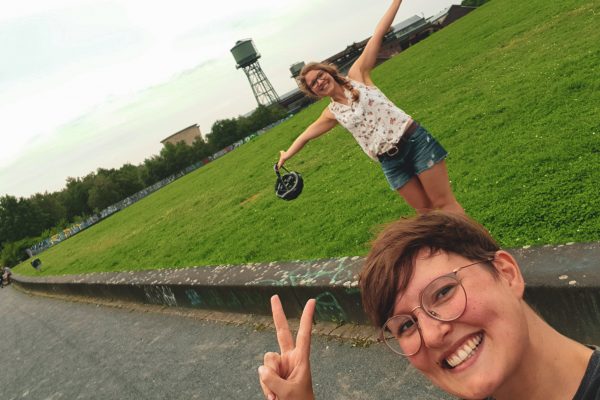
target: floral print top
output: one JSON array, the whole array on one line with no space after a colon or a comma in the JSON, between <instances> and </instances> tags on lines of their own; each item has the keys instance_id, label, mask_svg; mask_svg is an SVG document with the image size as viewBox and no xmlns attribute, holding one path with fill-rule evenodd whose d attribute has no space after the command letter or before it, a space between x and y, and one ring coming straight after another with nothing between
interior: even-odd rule
<instances>
[{"instance_id":1,"label":"floral print top","mask_svg":"<svg viewBox=\"0 0 600 400\"><path fill-rule=\"evenodd\" d=\"M328 107L339 123L349 131L367 155L377 161L377 155L383 153L396 144L413 119L394 104L375 86L370 86L351 80L352 85L360 92L358 101L353 102L350 90L344 89L349 105L345 105L332 100Z\"/></svg>"}]
</instances>

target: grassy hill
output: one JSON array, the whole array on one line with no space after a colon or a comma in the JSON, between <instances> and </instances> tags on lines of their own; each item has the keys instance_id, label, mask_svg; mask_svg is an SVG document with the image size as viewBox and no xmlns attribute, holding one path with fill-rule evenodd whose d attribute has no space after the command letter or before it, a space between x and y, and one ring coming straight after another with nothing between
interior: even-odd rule
<instances>
[{"instance_id":1,"label":"grassy hill","mask_svg":"<svg viewBox=\"0 0 600 400\"><path fill-rule=\"evenodd\" d=\"M598 27L600 3L596 0L550 2L543 0L494 0L375 69L372 77L389 97L428 128L450 152L448 167L455 194L468 213L488 227L504 247L557 243L595 241L600 239L600 65L600 31ZM322 100L266 134L40 255L43 262L43 274L57 274L242 263L366 254L373 231L382 224L413 212L394 192L390 191L378 165L366 157L345 129L339 128L311 143L287 165L305 176L305 192L292 203L275 198L273 166L280 149L285 149L298 134L316 118L327 103ZM14 269L18 274L39 274L26 263Z\"/></svg>"}]
</instances>

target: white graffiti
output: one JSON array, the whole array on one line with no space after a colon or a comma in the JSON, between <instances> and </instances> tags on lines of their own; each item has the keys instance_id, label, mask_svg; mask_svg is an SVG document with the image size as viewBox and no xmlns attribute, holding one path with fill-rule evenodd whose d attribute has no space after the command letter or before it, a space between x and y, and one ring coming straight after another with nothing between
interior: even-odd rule
<instances>
[{"instance_id":1,"label":"white graffiti","mask_svg":"<svg viewBox=\"0 0 600 400\"><path fill-rule=\"evenodd\" d=\"M172 306L177 306L177 302L174 294L171 289L167 286L144 286L144 292L147 299L149 303L154 304Z\"/></svg>"}]
</instances>

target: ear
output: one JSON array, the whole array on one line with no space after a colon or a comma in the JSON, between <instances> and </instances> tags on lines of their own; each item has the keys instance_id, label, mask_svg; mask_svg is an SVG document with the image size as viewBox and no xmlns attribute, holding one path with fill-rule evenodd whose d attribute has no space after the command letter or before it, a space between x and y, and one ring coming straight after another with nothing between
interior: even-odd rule
<instances>
[{"instance_id":1,"label":"ear","mask_svg":"<svg viewBox=\"0 0 600 400\"><path fill-rule=\"evenodd\" d=\"M511 254L503 250L496 251L496 253L492 262L497 271L500 278L506 282L511 289L519 298L523 298L525 288L525 284L519 265Z\"/></svg>"}]
</instances>

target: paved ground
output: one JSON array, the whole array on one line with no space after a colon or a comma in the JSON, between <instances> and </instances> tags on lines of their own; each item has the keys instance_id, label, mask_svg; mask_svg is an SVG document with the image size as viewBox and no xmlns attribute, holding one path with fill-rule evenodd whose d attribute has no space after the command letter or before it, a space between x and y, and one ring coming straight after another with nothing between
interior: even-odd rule
<instances>
[{"instance_id":1,"label":"paved ground","mask_svg":"<svg viewBox=\"0 0 600 400\"><path fill-rule=\"evenodd\" d=\"M29 295L8 287L0 290L0 392L3 399L261 399L255 371L265 351L277 349L274 335L269 327L256 330L264 324L227 324L140 308L115 308ZM317 398L324 399L436 399L446 398L433 388L402 360L387 352L382 346L353 347L352 343L316 337L314 341L312 359Z\"/></svg>"}]
</instances>

